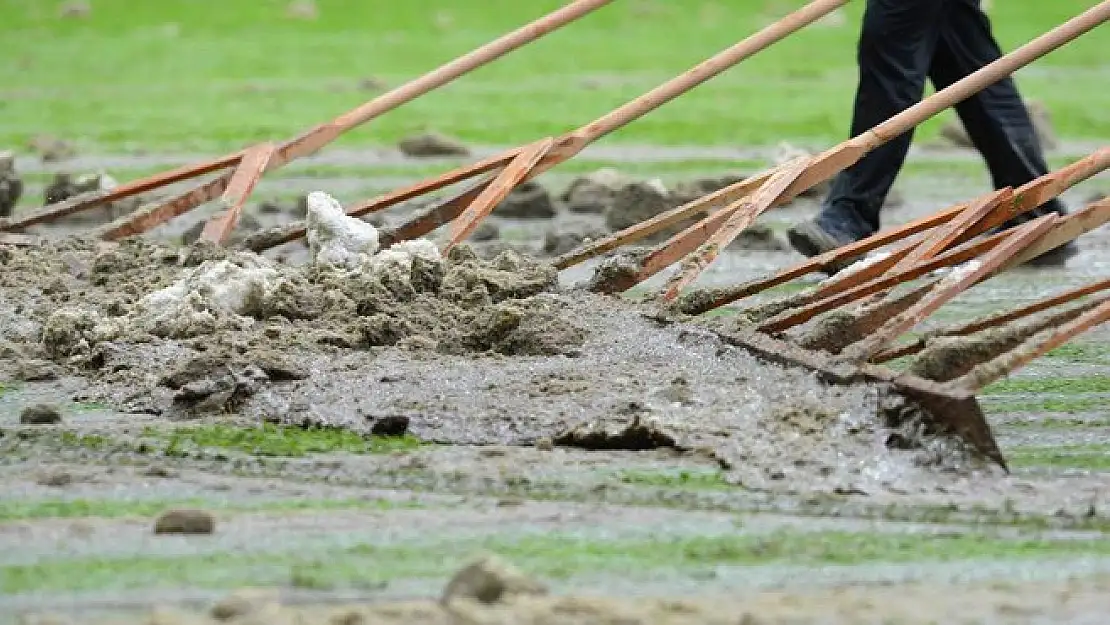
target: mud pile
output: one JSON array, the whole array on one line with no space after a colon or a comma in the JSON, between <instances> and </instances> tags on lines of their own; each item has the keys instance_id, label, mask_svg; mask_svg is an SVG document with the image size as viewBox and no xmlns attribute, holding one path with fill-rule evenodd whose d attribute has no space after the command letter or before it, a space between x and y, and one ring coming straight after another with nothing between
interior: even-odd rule
<instances>
[{"instance_id":1,"label":"mud pile","mask_svg":"<svg viewBox=\"0 0 1110 625\"><path fill-rule=\"evenodd\" d=\"M118 410L182 418L234 414L243 418L288 424L342 427L365 433L406 430L426 441L463 444L561 445L597 449L671 449L708 454L729 471L736 483L752 488L816 488L833 492L864 492L897 484L923 464L965 467L970 459L955 443L914 438L912 423L891 422L886 398L875 387L828 388L807 372L770 365L726 343L709 328L660 321L649 310L586 292L559 292L554 268L508 251L487 262L460 245L445 259L402 246L351 262L286 267L249 252L232 252L200 244L178 249L134 239L111 245L73 240L36 248L0 248L0 377L67 385L79 399L103 402Z\"/></svg>"}]
</instances>

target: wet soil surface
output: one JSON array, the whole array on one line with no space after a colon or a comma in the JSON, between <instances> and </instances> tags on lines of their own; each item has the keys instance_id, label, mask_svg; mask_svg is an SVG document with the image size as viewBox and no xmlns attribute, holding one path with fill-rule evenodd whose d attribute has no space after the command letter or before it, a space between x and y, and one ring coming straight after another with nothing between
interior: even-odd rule
<instances>
[{"instance_id":1,"label":"wet soil surface","mask_svg":"<svg viewBox=\"0 0 1110 625\"><path fill-rule=\"evenodd\" d=\"M805 371L773 366L723 342L706 326L727 321L661 322L648 307L575 289L592 276L595 261L558 275L541 261L554 233L606 231L605 216L558 208L554 219L490 217L500 236L457 251L441 263L310 269L307 248L297 242L258 256L155 241L188 230L210 207L163 227L148 241L106 245L66 240L38 250L0 249L0 623L45 612L76 622L205 622L230 587L275 587L239 616L269 622L841 622L1095 622L1105 613L1110 554L1098 547L1107 527L1110 336L1103 327L983 392L984 406L1013 471L1008 475L947 438L919 435L887 421L879 387L827 387ZM965 294L918 329L958 321L1104 276L1110 259L1110 231L1104 228L1081 239L1083 253L1064 270L1013 271ZM435 603L451 575L479 553L500 552L551 590L483 603ZM726 251L698 285L733 284L797 262L793 252L740 244ZM900 223L983 191L974 183L940 185L912 177L899 185L907 201L889 210L888 224ZM175 507L211 516L211 534L155 534L155 518ZM773 234L813 212L816 204L804 199L760 219ZM293 203L272 211L251 210L261 228L300 217ZM21 416L29 406L55 405L60 423L28 423ZM1098 177L1064 196L1075 207L1107 181ZM412 206L386 212L387 224L404 218ZM36 230L50 235L75 231L71 224ZM791 291L782 289L741 303L759 303ZM664 274L637 291L658 288Z\"/></svg>"}]
</instances>

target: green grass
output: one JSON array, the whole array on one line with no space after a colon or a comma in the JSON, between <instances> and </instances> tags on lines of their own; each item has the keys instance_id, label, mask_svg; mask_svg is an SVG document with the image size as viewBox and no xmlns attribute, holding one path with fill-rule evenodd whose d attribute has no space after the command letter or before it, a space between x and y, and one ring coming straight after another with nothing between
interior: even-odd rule
<instances>
[{"instance_id":1,"label":"green grass","mask_svg":"<svg viewBox=\"0 0 1110 625\"><path fill-rule=\"evenodd\" d=\"M213 511L242 512L286 512L364 509L383 510L420 507L417 502L397 501L378 499L294 499L239 503L234 501L200 498L177 500L72 499L55 499L31 501L0 501L0 522L5 522L59 518L102 518L151 517L171 508L198 508Z\"/></svg>"},{"instance_id":2,"label":"green grass","mask_svg":"<svg viewBox=\"0 0 1110 625\"><path fill-rule=\"evenodd\" d=\"M987 394L1020 394L1043 393L1071 394L1086 393L1110 393L1110 376L1104 375L1088 375L1090 376L1068 377L1016 378L1007 379L996 382L984 388L983 392Z\"/></svg>"},{"instance_id":3,"label":"green grass","mask_svg":"<svg viewBox=\"0 0 1110 625\"><path fill-rule=\"evenodd\" d=\"M376 587L397 579L445 577L474 553L494 551L531 573L550 580L605 573L641 578L676 572L692 574L717 565L759 565L779 563L820 566L885 562L960 561L983 559L1022 559L1109 554L1110 542L1102 540L1051 540L1035 538L1004 540L978 534L948 536L909 534L780 531L772 534L600 541L572 535L547 535L534 537L417 545L376 546L364 544L345 549L310 555L291 553L236 553L176 557L80 558L41 561L35 564L0 567L0 592L82 591L183 586L217 588L245 584L262 585L289 583L317 588Z\"/></svg>"},{"instance_id":4,"label":"green grass","mask_svg":"<svg viewBox=\"0 0 1110 625\"><path fill-rule=\"evenodd\" d=\"M1078 364L1092 364L1101 365L1110 364L1110 346L1103 344L1084 342L1082 343L1069 343L1053 350L1046 355L1047 357Z\"/></svg>"},{"instance_id":5,"label":"green grass","mask_svg":"<svg viewBox=\"0 0 1110 625\"><path fill-rule=\"evenodd\" d=\"M1026 400L999 400L987 397L982 397L983 408L992 414L1019 413L1050 413L1073 414L1105 411L1107 406L1107 397L1056 397Z\"/></svg>"},{"instance_id":6,"label":"green grass","mask_svg":"<svg viewBox=\"0 0 1110 625\"><path fill-rule=\"evenodd\" d=\"M34 134L48 133L76 141L83 150L224 150L257 140L285 138L343 112L375 95L358 84L371 75L397 86L562 4L564 0L485 0L480 3L452 3L441 0L318 0L321 15L313 22L285 16L285 0L231 0L214 12L208 4L185 0L136 3L129 0L97 0L87 19L59 19L56 2L5 0L0 32L6 51L0 66L0 142L21 149ZM345 138L343 144L389 143L428 125L476 143L515 144L574 128L645 91L770 22L769 6L798 7L803 2L744 2L639 0L615 3L441 89L408 104ZM830 142L846 138L855 83L855 45L863 3L850 3L844 27L811 26L612 136L615 142L668 144L764 144L801 138ZM1017 76L1025 96L1046 101L1063 136L1110 137L1110 92L1098 87L1105 75L1104 47L1093 33L1049 55ZM1087 0L1060 0L1056 2L1000 3L993 11L995 34L1004 48L1013 49L1091 5ZM936 131L933 122L924 128L923 137Z\"/></svg>"},{"instance_id":7,"label":"green grass","mask_svg":"<svg viewBox=\"0 0 1110 625\"><path fill-rule=\"evenodd\" d=\"M1019 447L1006 453L1012 466L1027 468L1041 468L1074 469L1094 471L1105 471L1110 470L1110 445L1092 444L1084 445L1066 445L1050 447Z\"/></svg>"},{"instance_id":8,"label":"green grass","mask_svg":"<svg viewBox=\"0 0 1110 625\"><path fill-rule=\"evenodd\" d=\"M394 451L413 449L421 445L418 440L410 436L394 437L366 437L347 430L324 428L306 428L263 424L257 427L241 427L225 425L208 425L175 429L169 432L148 432L148 434L161 435L168 439L165 455L178 455L191 448L234 450L256 456L298 457L316 453L386 453Z\"/></svg>"},{"instance_id":9,"label":"green grass","mask_svg":"<svg viewBox=\"0 0 1110 625\"><path fill-rule=\"evenodd\" d=\"M726 482L722 474L717 471L694 471L683 470L679 471L622 471L617 478L624 484L661 488L706 489L723 489L736 488Z\"/></svg>"}]
</instances>

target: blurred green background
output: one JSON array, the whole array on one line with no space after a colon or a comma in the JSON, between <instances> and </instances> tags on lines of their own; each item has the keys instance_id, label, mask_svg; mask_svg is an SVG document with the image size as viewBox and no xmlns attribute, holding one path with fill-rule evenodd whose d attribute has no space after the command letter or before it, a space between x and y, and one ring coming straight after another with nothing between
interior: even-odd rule
<instances>
[{"instance_id":1,"label":"blurred green background","mask_svg":"<svg viewBox=\"0 0 1110 625\"><path fill-rule=\"evenodd\" d=\"M32 136L48 133L76 143L83 152L219 151L261 139L281 139L324 121L563 4L562 0L319 0L307 3L282 0L95 0L63 3L47 0L0 0L0 146L22 151ZM421 129L437 129L475 144L510 145L574 128L652 87L803 4L800 0L617 0L611 5L342 138L341 145L385 145ZM628 144L707 145L758 145L803 140L824 144L846 139L856 75L854 56L863 1L856 0L836 19L808 28L607 139ZM1110 73L1110 32L1102 27L1017 74L1024 96L1045 102L1064 140L1110 137L1110 92L1101 87ZM1000 44L1010 50L1094 4L1091 0L1002 0L990 9ZM932 135L948 113L923 127L922 138Z\"/></svg>"}]
</instances>

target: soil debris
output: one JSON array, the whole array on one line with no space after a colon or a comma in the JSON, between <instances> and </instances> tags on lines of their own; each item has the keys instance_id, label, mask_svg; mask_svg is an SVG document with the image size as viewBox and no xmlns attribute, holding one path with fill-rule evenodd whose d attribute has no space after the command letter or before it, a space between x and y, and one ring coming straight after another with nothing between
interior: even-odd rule
<instances>
[{"instance_id":1,"label":"soil debris","mask_svg":"<svg viewBox=\"0 0 1110 625\"><path fill-rule=\"evenodd\" d=\"M54 204L82 194L98 191L109 190L117 186L116 180L106 173L100 173L76 175L66 172L58 172L44 189L43 206ZM82 224L109 222L138 208L143 201L139 196L105 204L91 210L75 213L58 218L57 223Z\"/></svg>"},{"instance_id":2,"label":"soil debris","mask_svg":"<svg viewBox=\"0 0 1110 625\"><path fill-rule=\"evenodd\" d=\"M277 590L264 588L243 588L232 592L212 605L208 614L217 621L229 621L258 614L280 604L280 598Z\"/></svg>"},{"instance_id":3,"label":"soil debris","mask_svg":"<svg viewBox=\"0 0 1110 625\"><path fill-rule=\"evenodd\" d=\"M565 227L558 230L549 230L545 232L543 241L541 245L541 253L546 256L555 257L569 252L590 241L602 238L607 234L603 229L590 226L583 226L579 227Z\"/></svg>"},{"instance_id":4,"label":"soil debris","mask_svg":"<svg viewBox=\"0 0 1110 625\"><path fill-rule=\"evenodd\" d=\"M243 211L240 216L235 228L226 241L226 245L233 246L240 244L251 234L262 229L262 222L251 211ZM206 219L197 222L182 234L180 240L183 245L191 245L199 240L202 233L207 224Z\"/></svg>"},{"instance_id":5,"label":"soil debris","mask_svg":"<svg viewBox=\"0 0 1110 625\"><path fill-rule=\"evenodd\" d=\"M574 179L560 198L567 206L567 210L574 213L603 214L612 203L617 191L622 187L632 182L630 178L622 174L614 168L603 168L589 174Z\"/></svg>"},{"instance_id":6,"label":"soil debris","mask_svg":"<svg viewBox=\"0 0 1110 625\"><path fill-rule=\"evenodd\" d=\"M470 242L480 243L494 241L500 238L501 234L499 225L484 219L475 229L471 234L469 238Z\"/></svg>"},{"instance_id":7,"label":"soil debris","mask_svg":"<svg viewBox=\"0 0 1110 625\"><path fill-rule=\"evenodd\" d=\"M23 182L15 170L15 157L12 151L0 151L0 218L10 217L13 213L15 207L22 195L23 189Z\"/></svg>"},{"instance_id":8,"label":"soil debris","mask_svg":"<svg viewBox=\"0 0 1110 625\"><path fill-rule=\"evenodd\" d=\"M56 405L40 403L25 407L20 414L20 424L36 425L57 424L62 423L62 414L60 410Z\"/></svg>"},{"instance_id":9,"label":"soil debris","mask_svg":"<svg viewBox=\"0 0 1110 625\"><path fill-rule=\"evenodd\" d=\"M472 151L459 140L436 132L428 132L403 139L396 145L405 156L414 157L469 156Z\"/></svg>"},{"instance_id":10,"label":"soil debris","mask_svg":"<svg viewBox=\"0 0 1110 625\"><path fill-rule=\"evenodd\" d=\"M651 252L651 247L636 247L630 246L603 258L597 266L593 275L585 286L586 290L596 293L610 294L622 292L635 285L637 277L642 268L643 261Z\"/></svg>"},{"instance_id":11,"label":"soil debris","mask_svg":"<svg viewBox=\"0 0 1110 625\"><path fill-rule=\"evenodd\" d=\"M492 604L500 602L508 598L527 595L538 596L546 595L548 590L545 584L531 578L506 561L495 555L490 555L481 558L465 566L456 573L447 584L441 596L441 604L448 605L459 599L466 599L485 604Z\"/></svg>"},{"instance_id":12,"label":"soil debris","mask_svg":"<svg viewBox=\"0 0 1110 625\"><path fill-rule=\"evenodd\" d=\"M545 187L534 181L527 181L515 187L504 200L494 208L493 214L502 217L524 219L549 219L555 217L558 213L557 208L550 193Z\"/></svg>"},{"instance_id":13,"label":"soil debris","mask_svg":"<svg viewBox=\"0 0 1110 625\"><path fill-rule=\"evenodd\" d=\"M211 514L203 510L187 509L173 509L165 512L156 519L153 532L158 535L173 534L188 534L192 535L211 534L215 531L215 519Z\"/></svg>"},{"instance_id":14,"label":"soil debris","mask_svg":"<svg viewBox=\"0 0 1110 625\"><path fill-rule=\"evenodd\" d=\"M27 147L33 152L39 155L43 163L47 163L65 160L72 158L76 155L76 151L73 145L68 141L49 135L37 135L28 141Z\"/></svg>"},{"instance_id":15,"label":"soil debris","mask_svg":"<svg viewBox=\"0 0 1110 625\"><path fill-rule=\"evenodd\" d=\"M648 219L673 207L669 192L659 179L633 182L624 185L617 190L610 205L605 212L605 224L612 231L619 231Z\"/></svg>"},{"instance_id":16,"label":"soil debris","mask_svg":"<svg viewBox=\"0 0 1110 625\"><path fill-rule=\"evenodd\" d=\"M597 451L606 450L642 451L663 448L678 448L673 437L662 430L658 423L649 421L645 423L639 414L634 414L628 424L598 423L586 423L555 437L553 443L558 446L573 447ZM617 412L636 413L647 411L646 407L631 401L629 404L620 408Z\"/></svg>"}]
</instances>

